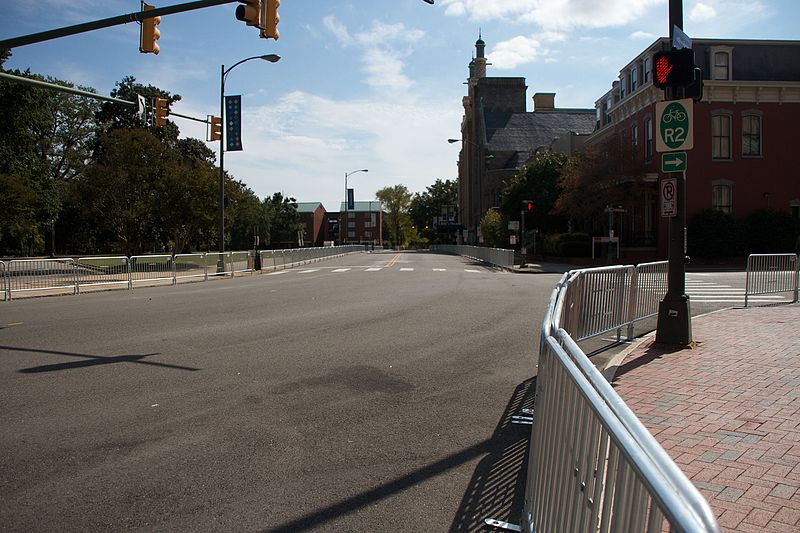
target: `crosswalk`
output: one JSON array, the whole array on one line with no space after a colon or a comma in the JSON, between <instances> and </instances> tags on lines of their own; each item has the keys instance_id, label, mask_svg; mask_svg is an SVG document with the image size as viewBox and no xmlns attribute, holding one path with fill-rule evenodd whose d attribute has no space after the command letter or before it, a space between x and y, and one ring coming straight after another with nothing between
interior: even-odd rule
<instances>
[{"instance_id":1,"label":"crosswalk","mask_svg":"<svg viewBox=\"0 0 800 533\"><path fill-rule=\"evenodd\" d=\"M300 267L292 269L278 270L264 274L273 276L285 273L306 274L317 273L317 272L338 274L350 272L359 272L374 273L386 271L397 271L406 273L415 272L424 272L428 271L437 272L463 272L471 274L478 274L486 271L473 268L458 269L436 268L424 268L406 267L394 268L386 266L374 266L368 267L360 266L362 267L314 268L304 269Z\"/></svg>"},{"instance_id":2,"label":"crosswalk","mask_svg":"<svg viewBox=\"0 0 800 533\"><path fill-rule=\"evenodd\" d=\"M720 303L732 305L744 305L745 297L745 288L728 285L700 279L686 279L686 291L692 301L700 303ZM789 302L792 298L791 295L781 294L767 294L748 297L748 302L754 304L765 304Z\"/></svg>"}]
</instances>

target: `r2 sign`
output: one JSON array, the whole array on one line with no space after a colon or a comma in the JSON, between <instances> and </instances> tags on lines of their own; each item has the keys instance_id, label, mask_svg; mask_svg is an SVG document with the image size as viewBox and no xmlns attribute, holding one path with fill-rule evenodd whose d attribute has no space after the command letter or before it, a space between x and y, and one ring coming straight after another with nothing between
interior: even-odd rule
<instances>
[{"instance_id":1,"label":"r2 sign","mask_svg":"<svg viewBox=\"0 0 800 533\"><path fill-rule=\"evenodd\" d=\"M656 152L683 151L693 149L693 99L683 99L681 100L660 102L656 104L655 110L657 122Z\"/></svg>"}]
</instances>

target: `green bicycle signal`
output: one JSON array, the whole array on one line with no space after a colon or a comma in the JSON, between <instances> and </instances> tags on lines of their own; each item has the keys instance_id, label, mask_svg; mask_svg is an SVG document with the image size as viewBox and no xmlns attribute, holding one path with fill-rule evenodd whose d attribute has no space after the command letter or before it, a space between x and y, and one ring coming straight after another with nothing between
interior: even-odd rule
<instances>
[{"instance_id":1,"label":"green bicycle signal","mask_svg":"<svg viewBox=\"0 0 800 533\"><path fill-rule=\"evenodd\" d=\"M675 101L661 102L656 105L656 115L658 122L658 128L657 151L662 152L680 150L687 150L693 148L692 117L692 99L684 99Z\"/></svg>"}]
</instances>

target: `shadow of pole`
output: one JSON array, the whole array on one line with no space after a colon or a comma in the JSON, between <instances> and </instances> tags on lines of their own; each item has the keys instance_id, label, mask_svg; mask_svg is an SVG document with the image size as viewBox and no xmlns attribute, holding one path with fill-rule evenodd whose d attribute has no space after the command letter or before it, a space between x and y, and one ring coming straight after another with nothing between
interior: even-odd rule
<instances>
[{"instance_id":1,"label":"shadow of pole","mask_svg":"<svg viewBox=\"0 0 800 533\"><path fill-rule=\"evenodd\" d=\"M451 532L462 532L493 531L483 522L487 517L518 524L522 515L524 500L528 452L531 426L512 423L512 417L523 414L523 409L532 410L534 406L536 383L536 379L532 378L517 386L487 447L488 455L480 461L470 481L450 529Z\"/></svg>"},{"instance_id":2,"label":"shadow of pole","mask_svg":"<svg viewBox=\"0 0 800 533\"><path fill-rule=\"evenodd\" d=\"M6 346L0 346L0 350L15 351L31 353L39 353L83 358L84 360L59 363L28 368L18 370L18 372L30 374L82 368L100 365L119 363L134 363L188 371L196 371L201 370L197 368L152 361L145 361L144 358L161 354L157 353L130 355L100 356L85 354L41 349Z\"/></svg>"}]
</instances>

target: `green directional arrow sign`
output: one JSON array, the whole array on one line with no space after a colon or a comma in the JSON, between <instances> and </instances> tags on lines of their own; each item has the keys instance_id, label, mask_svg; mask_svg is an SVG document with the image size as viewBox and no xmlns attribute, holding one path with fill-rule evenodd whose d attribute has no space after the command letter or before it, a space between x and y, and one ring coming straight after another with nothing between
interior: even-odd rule
<instances>
[{"instance_id":1,"label":"green directional arrow sign","mask_svg":"<svg viewBox=\"0 0 800 533\"><path fill-rule=\"evenodd\" d=\"M681 172L686 171L687 165L687 156L686 152L670 152L662 154L661 168L662 172Z\"/></svg>"}]
</instances>

